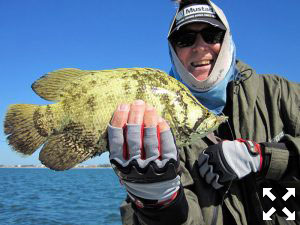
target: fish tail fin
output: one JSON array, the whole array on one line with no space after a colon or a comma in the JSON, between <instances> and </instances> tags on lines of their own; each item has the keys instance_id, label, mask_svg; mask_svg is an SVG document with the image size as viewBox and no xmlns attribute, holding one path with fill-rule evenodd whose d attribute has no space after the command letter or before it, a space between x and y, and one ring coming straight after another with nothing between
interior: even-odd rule
<instances>
[{"instance_id":1,"label":"fish tail fin","mask_svg":"<svg viewBox=\"0 0 300 225\"><path fill-rule=\"evenodd\" d=\"M48 136L47 128L47 124L45 124L45 119L43 119L44 116L39 112L42 106L30 104L15 104L9 106L5 117L4 126L4 132L7 136L8 143L15 150L26 155L30 155L36 151L46 140Z\"/></svg>"},{"instance_id":2,"label":"fish tail fin","mask_svg":"<svg viewBox=\"0 0 300 225\"><path fill-rule=\"evenodd\" d=\"M79 139L81 138L73 138L76 137L72 134L72 130L71 132L51 135L44 146L40 152L39 156L39 160L47 167L51 169L59 171L66 170L72 168L78 164L90 158L94 155L96 150L92 146L88 146Z\"/></svg>"}]
</instances>

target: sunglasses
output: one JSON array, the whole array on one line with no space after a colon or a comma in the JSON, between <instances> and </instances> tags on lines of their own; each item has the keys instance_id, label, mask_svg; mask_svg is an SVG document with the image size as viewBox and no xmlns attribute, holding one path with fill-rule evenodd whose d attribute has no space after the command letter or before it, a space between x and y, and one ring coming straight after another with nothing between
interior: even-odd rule
<instances>
[{"instance_id":1,"label":"sunglasses","mask_svg":"<svg viewBox=\"0 0 300 225\"><path fill-rule=\"evenodd\" d=\"M225 31L215 27L209 27L203 29L199 31L184 29L174 33L175 34L171 35L170 40L173 45L175 45L180 48L188 47L193 46L196 41L198 33L199 34L201 34L203 40L208 44L212 44L221 43L223 40L225 33Z\"/></svg>"}]
</instances>

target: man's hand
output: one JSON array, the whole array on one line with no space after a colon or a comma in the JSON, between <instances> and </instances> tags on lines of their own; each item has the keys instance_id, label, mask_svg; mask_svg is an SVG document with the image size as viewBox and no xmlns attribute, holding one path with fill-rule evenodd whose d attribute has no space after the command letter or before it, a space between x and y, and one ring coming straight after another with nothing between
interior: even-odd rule
<instances>
[{"instance_id":1,"label":"man's hand","mask_svg":"<svg viewBox=\"0 0 300 225\"><path fill-rule=\"evenodd\" d=\"M178 174L179 163L178 160L178 154L174 139L169 126L166 121L159 116L154 108L141 100L137 100L132 104L123 104L119 105L108 128L109 147L110 155L110 161L116 173L124 184L130 197L140 207L153 207L165 205L175 198L180 186L180 178Z\"/></svg>"},{"instance_id":2,"label":"man's hand","mask_svg":"<svg viewBox=\"0 0 300 225\"><path fill-rule=\"evenodd\" d=\"M199 156L198 162L200 174L205 179L207 183L211 184L215 189L221 188L227 182L241 179L246 176L252 172L258 172L261 170L263 157L262 156L260 145L252 141L240 139L233 141L224 141L214 145L210 146L202 152Z\"/></svg>"}]
</instances>

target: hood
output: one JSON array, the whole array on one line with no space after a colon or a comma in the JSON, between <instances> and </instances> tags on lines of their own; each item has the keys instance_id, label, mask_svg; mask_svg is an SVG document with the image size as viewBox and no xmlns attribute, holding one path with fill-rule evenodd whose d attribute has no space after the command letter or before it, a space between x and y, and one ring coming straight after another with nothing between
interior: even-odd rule
<instances>
[{"instance_id":1,"label":"hood","mask_svg":"<svg viewBox=\"0 0 300 225\"><path fill-rule=\"evenodd\" d=\"M225 34L220 51L214 66L208 78L202 81L196 80L192 74L187 71L177 56L174 49L172 45L169 40L169 50L172 66L170 74L178 80L185 84L191 91L199 101L211 111L217 114L221 113L226 103L226 88L229 81L233 80L237 72L235 65L236 54L235 53L235 46L231 34L229 25L227 20L222 10L217 7L213 2L207 2L215 11L218 17L225 27L226 29ZM169 31L168 36L169 36L174 26L175 20L178 13L180 9L178 9L172 21Z\"/></svg>"}]
</instances>

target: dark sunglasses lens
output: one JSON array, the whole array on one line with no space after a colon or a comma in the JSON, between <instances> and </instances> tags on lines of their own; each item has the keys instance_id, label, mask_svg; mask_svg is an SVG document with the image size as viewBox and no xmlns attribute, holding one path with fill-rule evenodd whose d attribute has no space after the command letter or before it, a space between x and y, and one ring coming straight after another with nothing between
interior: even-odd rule
<instances>
[{"instance_id":1,"label":"dark sunglasses lens","mask_svg":"<svg viewBox=\"0 0 300 225\"><path fill-rule=\"evenodd\" d=\"M180 48L192 46L195 42L197 35L197 33L191 32L185 32L183 33L179 33L174 37L172 42L178 47Z\"/></svg>"},{"instance_id":2,"label":"dark sunglasses lens","mask_svg":"<svg viewBox=\"0 0 300 225\"><path fill-rule=\"evenodd\" d=\"M225 32L222 30L218 28L213 27L209 27L199 31L189 31L185 30L176 33L170 38L173 44L180 48L189 47L193 45L195 43L197 36L198 32L201 35L203 39L207 44L211 44L222 43L224 36Z\"/></svg>"},{"instance_id":3,"label":"dark sunglasses lens","mask_svg":"<svg viewBox=\"0 0 300 225\"><path fill-rule=\"evenodd\" d=\"M224 35L224 31L220 29L216 28L206 28L208 29L204 29L200 32L204 41L208 44L212 44L221 43L223 41Z\"/></svg>"}]
</instances>

